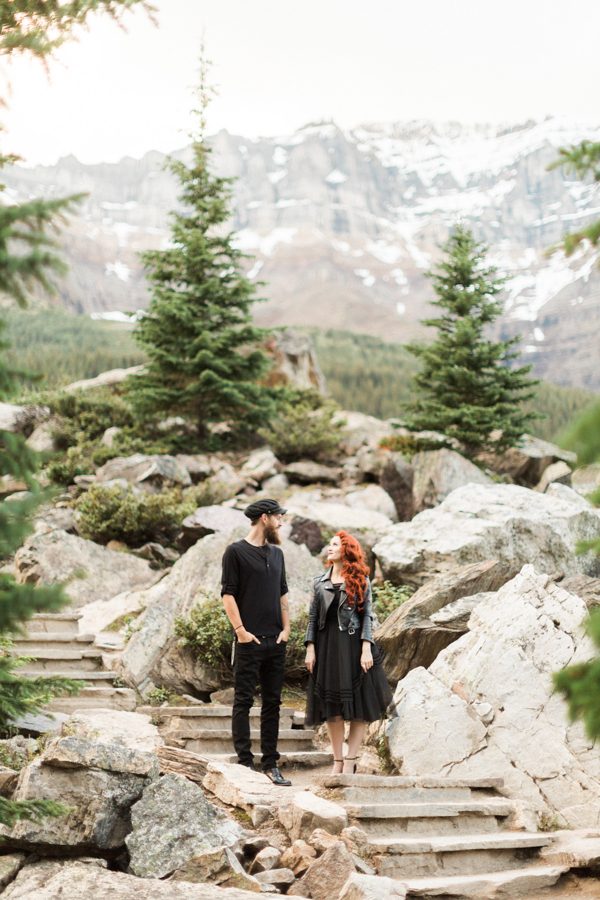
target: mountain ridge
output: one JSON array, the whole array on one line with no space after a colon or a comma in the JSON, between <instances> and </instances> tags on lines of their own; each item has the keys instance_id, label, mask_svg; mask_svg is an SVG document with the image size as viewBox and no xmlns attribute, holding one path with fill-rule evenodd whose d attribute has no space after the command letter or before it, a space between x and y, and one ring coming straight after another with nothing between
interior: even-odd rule
<instances>
[{"instance_id":1,"label":"mountain ridge","mask_svg":"<svg viewBox=\"0 0 600 900\"><path fill-rule=\"evenodd\" d=\"M249 139L223 130L211 138L215 171L234 178L231 223L239 246L254 258L248 261L249 277L264 282L259 291L268 299L254 308L257 321L265 325L304 325L348 329L402 342L424 336L420 320L429 313L432 290L425 273L439 258L439 247L455 221L464 221L490 248L489 260L507 275L503 315L497 327L498 336L522 335L522 359L533 362L536 373L554 382L600 389L599 366L600 281L596 252L584 247L567 260L562 251L548 258L547 251L569 228L591 221L600 211L593 185L575 181L559 170L546 171L561 146L600 137L600 130L562 118L535 122L468 125L411 120L393 123L370 123L344 130L331 121L310 123L290 135ZM59 290L62 305L79 312L102 314L112 310L134 311L149 301L138 252L166 245L170 210L176 206L177 185L163 165L167 155L151 150L138 160L127 156L119 162L88 165L65 156L53 166L13 167L4 175L11 200L37 194L52 196L84 190L90 194L69 224L65 244L71 271ZM190 150L182 147L171 155L185 159Z\"/></svg>"}]
</instances>

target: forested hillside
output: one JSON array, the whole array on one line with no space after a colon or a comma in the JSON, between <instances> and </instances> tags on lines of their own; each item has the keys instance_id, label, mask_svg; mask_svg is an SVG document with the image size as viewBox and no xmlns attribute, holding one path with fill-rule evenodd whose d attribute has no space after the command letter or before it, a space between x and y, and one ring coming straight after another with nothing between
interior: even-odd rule
<instances>
[{"instance_id":1,"label":"forested hillside","mask_svg":"<svg viewBox=\"0 0 600 900\"><path fill-rule=\"evenodd\" d=\"M39 378L40 389L54 389L75 380L92 377L111 368L131 366L143 362L144 356L133 340L130 326L120 323L94 320L83 316L75 316L58 308L26 312L13 310L6 313L7 326L6 337L11 345L6 356L11 365ZM331 395L343 408L354 409L382 418L401 416L410 396L412 376L416 370L417 362L402 345L386 342L374 337L332 330L310 332ZM534 407L546 417L537 422L533 430L540 436L551 439L571 422L574 416L596 396L585 390L540 383ZM36 384L27 377L20 377L20 383L24 392L36 391Z\"/></svg>"}]
</instances>

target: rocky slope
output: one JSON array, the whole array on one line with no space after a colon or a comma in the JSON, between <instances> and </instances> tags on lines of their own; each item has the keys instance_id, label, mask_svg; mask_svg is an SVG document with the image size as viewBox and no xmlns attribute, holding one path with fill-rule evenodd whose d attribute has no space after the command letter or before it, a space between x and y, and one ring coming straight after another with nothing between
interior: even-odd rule
<instances>
[{"instance_id":1,"label":"rocky slope","mask_svg":"<svg viewBox=\"0 0 600 900\"><path fill-rule=\"evenodd\" d=\"M597 130L550 119L505 128L417 122L365 126L345 132L332 123L309 125L292 135L251 140L222 131L213 138L215 167L220 173L235 177L232 226L239 232L239 245L250 254L249 276L267 282L261 291L268 300L256 307L256 318L264 325L296 324L345 328L403 341L416 337L431 294L425 274L453 222L463 220L492 248L491 258L508 277L504 314L498 332L522 335L523 358L533 362L537 374L557 383L600 388L597 364L600 280L593 253L584 249L567 261L561 252L549 258L545 252L566 231L591 221L599 213L593 185L584 185L546 167L556 158L558 147L597 136ZM53 166L11 169L5 173L9 200L36 194L54 196L87 190L88 196L69 226L66 244L71 272L60 288L62 303L77 312L96 313L143 308L148 301L137 251L164 245L168 235L168 211L176 204L176 187L160 153L150 152L140 160L125 158L117 164L83 165L70 156Z\"/></svg>"}]
</instances>

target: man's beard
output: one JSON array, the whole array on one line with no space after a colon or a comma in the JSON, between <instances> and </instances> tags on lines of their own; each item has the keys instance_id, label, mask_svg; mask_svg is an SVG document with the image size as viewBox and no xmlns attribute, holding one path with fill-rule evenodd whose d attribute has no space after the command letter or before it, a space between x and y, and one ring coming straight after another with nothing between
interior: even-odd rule
<instances>
[{"instance_id":1,"label":"man's beard","mask_svg":"<svg viewBox=\"0 0 600 900\"><path fill-rule=\"evenodd\" d=\"M281 543L281 541L278 528L274 526L267 524L264 528L264 537L268 543L277 545Z\"/></svg>"}]
</instances>

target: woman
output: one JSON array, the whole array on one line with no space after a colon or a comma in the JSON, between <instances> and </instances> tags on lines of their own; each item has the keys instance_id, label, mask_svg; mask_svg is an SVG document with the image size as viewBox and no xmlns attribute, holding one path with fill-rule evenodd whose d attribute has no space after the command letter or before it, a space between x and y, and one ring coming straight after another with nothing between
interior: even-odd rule
<instances>
[{"instance_id":1,"label":"woman","mask_svg":"<svg viewBox=\"0 0 600 900\"><path fill-rule=\"evenodd\" d=\"M305 664L310 674L308 689L306 723L314 726L326 721L334 759L333 773L353 773L367 723L381 718L393 698L381 665L381 655L374 644L372 634L372 599L368 570L359 541L345 531L339 531L331 540L327 550L328 572L316 578L305 640L306 652ZM350 722L347 756L343 759L344 724Z\"/></svg>"}]
</instances>

